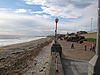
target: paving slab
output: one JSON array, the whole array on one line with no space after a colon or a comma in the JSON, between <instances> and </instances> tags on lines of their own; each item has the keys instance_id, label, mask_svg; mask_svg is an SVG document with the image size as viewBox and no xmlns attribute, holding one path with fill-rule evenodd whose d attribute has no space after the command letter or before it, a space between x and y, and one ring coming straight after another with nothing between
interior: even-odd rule
<instances>
[{"instance_id":1,"label":"paving slab","mask_svg":"<svg viewBox=\"0 0 100 75\"><path fill-rule=\"evenodd\" d=\"M64 75L88 75L88 61L77 60L63 59L62 60L63 67L64 73Z\"/></svg>"}]
</instances>

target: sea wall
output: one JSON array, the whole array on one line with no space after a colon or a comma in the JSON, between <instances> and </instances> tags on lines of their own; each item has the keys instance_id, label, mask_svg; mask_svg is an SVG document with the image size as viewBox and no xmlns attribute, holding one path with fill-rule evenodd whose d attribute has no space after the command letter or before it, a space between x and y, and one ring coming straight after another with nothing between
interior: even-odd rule
<instances>
[{"instance_id":1,"label":"sea wall","mask_svg":"<svg viewBox=\"0 0 100 75\"><path fill-rule=\"evenodd\" d=\"M57 52L52 52L51 59L50 68L49 75L64 75L62 64L61 58L59 53Z\"/></svg>"}]
</instances>

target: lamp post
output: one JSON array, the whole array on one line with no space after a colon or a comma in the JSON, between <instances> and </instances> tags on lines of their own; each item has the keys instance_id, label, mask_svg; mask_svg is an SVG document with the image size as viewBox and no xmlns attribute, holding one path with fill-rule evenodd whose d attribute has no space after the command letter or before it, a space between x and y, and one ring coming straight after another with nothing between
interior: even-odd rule
<instances>
[{"instance_id":1,"label":"lamp post","mask_svg":"<svg viewBox=\"0 0 100 75\"><path fill-rule=\"evenodd\" d=\"M95 56L89 61L88 74L89 75L100 75L100 0L98 0L98 6L99 4L98 9L98 27L97 25L98 29L97 34L97 39L96 52Z\"/></svg>"},{"instance_id":2,"label":"lamp post","mask_svg":"<svg viewBox=\"0 0 100 75\"><path fill-rule=\"evenodd\" d=\"M92 24L93 18L91 18L91 33L92 31Z\"/></svg>"},{"instance_id":3,"label":"lamp post","mask_svg":"<svg viewBox=\"0 0 100 75\"><path fill-rule=\"evenodd\" d=\"M59 20L57 17L55 20L56 25L55 32L55 44L57 40L57 24Z\"/></svg>"}]
</instances>

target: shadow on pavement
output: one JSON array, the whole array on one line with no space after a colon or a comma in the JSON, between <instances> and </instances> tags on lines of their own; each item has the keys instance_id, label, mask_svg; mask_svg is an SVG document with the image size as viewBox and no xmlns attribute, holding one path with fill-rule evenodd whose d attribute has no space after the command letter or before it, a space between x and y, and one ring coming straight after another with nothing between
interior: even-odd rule
<instances>
[{"instance_id":1,"label":"shadow on pavement","mask_svg":"<svg viewBox=\"0 0 100 75\"><path fill-rule=\"evenodd\" d=\"M62 62L64 73L64 75L88 75L88 61L81 60L77 60L67 59L62 58Z\"/></svg>"}]
</instances>

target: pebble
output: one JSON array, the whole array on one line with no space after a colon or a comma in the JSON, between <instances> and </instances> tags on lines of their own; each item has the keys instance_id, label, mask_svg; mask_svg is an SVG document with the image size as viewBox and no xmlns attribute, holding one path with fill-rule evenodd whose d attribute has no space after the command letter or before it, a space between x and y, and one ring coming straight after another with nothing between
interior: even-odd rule
<instances>
[{"instance_id":1,"label":"pebble","mask_svg":"<svg viewBox=\"0 0 100 75\"><path fill-rule=\"evenodd\" d=\"M51 55L50 56L51 52L51 47L52 43L50 44L49 45L44 47L38 55L36 58L35 56L34 63L30 64L30 67L26 69L29 69L22 75L33 75L31 74L38 75L46 75L47 73L45 72L49 69L47 69L49 66Z\"/></svg>"}]
</instances>

